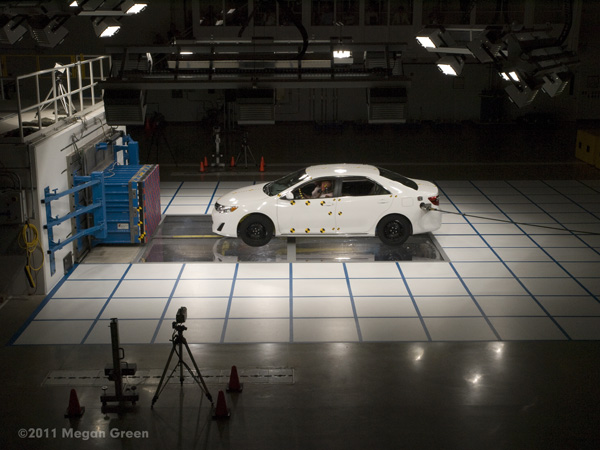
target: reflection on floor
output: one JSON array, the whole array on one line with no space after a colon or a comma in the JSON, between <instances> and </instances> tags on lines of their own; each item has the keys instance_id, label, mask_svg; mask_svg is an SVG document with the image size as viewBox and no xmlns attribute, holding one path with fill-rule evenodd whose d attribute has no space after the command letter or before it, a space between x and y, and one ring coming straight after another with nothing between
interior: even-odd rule
<instances>
[{"instance_id":1,"label":"reflection on floor","mask_svg":"<svg viewBox=\"0 0 600 450\"><path fill-rule=\"evenodd\" d=\"M48 298L12 341L15 345L109 343L108 320L117 316L123 325L122 343L167 343L174 314L180 306L188 307L189 343L447 341L543 340L600 340L600 210L599 181L440 181L442 209L469 215L444 214L442 228L433 234L450 262L402 262L287 263L193 263L81 264ZM163 190L165 214L189 215L190 207L197 206L198 214L205 214L221 192L234 186L208 182L202 183L167 185ZM151 250L149 260L160 252Z\"/></svg>"},{"instance_id":2,"label":"reflection on floor","mask_svg":"<svg viewBox=\"0 0 600 450\"><path fill-rule=\"evenodd\" d=\"M393 247L383 245L379 239L374 237L352 238L274 238L267 245L260 247L248 247L240 239L224 238L211 233L212 220L209 215L187 216L167 215L164 219L141 259L144 262L287 262L394 261L444 261L444 254L432 234L412 236L403 246Z\"/></svg>"}]
</instances>

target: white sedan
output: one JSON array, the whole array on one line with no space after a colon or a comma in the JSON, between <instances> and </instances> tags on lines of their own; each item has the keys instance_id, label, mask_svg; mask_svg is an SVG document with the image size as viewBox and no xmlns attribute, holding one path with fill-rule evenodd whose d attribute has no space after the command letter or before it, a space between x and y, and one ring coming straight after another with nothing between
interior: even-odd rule
<instances>
[{"instance_id":1,"label":"white sedan","mask_svg":"<svg viewBox=\"0 0 600 450\"><path fill-rule=\"evenodd\" d=\"M344 164L315 165L295 172L275 181L249 186L231 191L218 199L212 212L212 229L214 233L229 237L238 237L251 246L261 246L267 244L273 236L378 236L386 245L401 245L412 235L433 231L441 227L441 214L434 209L439 205L438 188L431 182L408 178L388 170L368 165Z\"/></svg>"}]
</instances>

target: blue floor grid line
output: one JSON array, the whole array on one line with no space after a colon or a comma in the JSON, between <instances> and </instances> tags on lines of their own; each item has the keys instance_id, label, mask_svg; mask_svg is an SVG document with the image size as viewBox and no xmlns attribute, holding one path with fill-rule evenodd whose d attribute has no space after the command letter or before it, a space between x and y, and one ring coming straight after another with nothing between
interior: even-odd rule
<instances>
[{"instance_id":1,"label":"blue floor grid line","mask_svg":"<svg viewBox=\"0 0 600 450\"><path fill-rule=\"evenodd\" d=\"M169 343L176 311L182 306L188 307L187 338L190 343L469 341L534 340L600 340L600 181L557 180L551 181L439 181L443 226L433 234L451 262L245 263L185 263L79 264L53 291L11 341L12 345L110 344L109 322L114 316L128 325L121 327L121 342L127 344ZM161 201L165 215L207 214L220 195L247 182L161 182Z\"/></svg>"}]
</instances>

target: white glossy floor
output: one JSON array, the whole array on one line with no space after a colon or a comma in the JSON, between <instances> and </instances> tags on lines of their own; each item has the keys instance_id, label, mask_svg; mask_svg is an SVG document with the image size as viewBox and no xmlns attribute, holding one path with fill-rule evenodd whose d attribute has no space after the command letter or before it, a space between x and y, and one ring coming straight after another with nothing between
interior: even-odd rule
<instances>
[{"instance_id":1,"label":"white glossy floor","mask_svg":"<svg viewBox=\"0 0 600 450\"><path fill-rule=\"evenodd\" d=\"M303 263L255 263L81 264L52 292L11 340L13 345L110 344L109 319L119 317L122 344L168 343L176 310L181 306L188 307L187 338L189 343L253 343L491 341L528 340L599 340L600 332L600 181L442 181L437 181L442 193L441 209L479 217L444 214L442 228L434 233L451 262ZM206 214L220 194L248 182L165 182L160 186L164 214Z\"/></svg>"}]
</instances>

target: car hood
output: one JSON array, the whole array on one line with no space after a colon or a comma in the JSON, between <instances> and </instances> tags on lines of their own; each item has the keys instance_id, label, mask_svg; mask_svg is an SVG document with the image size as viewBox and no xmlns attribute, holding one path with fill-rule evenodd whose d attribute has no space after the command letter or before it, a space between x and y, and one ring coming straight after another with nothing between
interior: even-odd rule
<instances>
[{"instance_id":1,"label":"car hood","mask_svg":"<svg viewBox=\"0 0 600 450\"><path fill-rule=\"evenodd\" d=\"M229 206L239 206L263 200L270 197L264 193L263 188L266 183L262 183L260 184L252 185L236 189L229 192L220 197L217 201L219 204Z\"/></svg>"}]
</instances>

